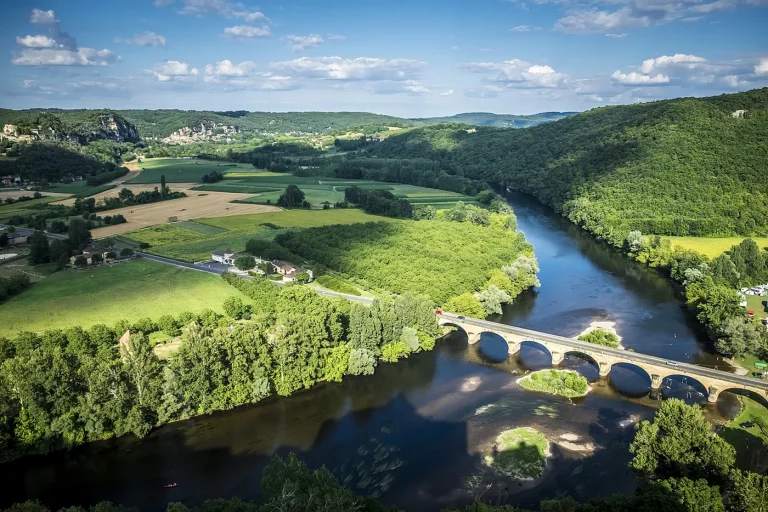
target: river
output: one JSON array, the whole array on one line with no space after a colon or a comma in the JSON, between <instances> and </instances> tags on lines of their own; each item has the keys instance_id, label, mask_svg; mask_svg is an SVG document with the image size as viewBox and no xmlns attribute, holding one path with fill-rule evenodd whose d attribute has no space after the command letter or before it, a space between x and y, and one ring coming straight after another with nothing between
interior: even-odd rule
<instances>
[{"instance_id":1,"label":"river","mask_svg":"<svg viewBox=\"0 0 768 512\"><path fill-rule=\"evenodd\" d=\"M410 510L431 511L471 502L476 496L493 503L533 506L542 499L570 495L579 500L617 492L631 492L637 483L627 466L635 422L652 417L659 402L645 395L648 377L626 367L613 370L612 379L597 381L586 398L571 400L522 390L514 383L525 370L549 365L547 355L533 347L523 347L519 359L506 360L506 345L491 336L470 347L460 333L452 333L433 350L394 364L379 365L374 376L349 378L338 384L325 384L288 398L271 398L262 403L168 425L139 440L129 436L41 456L31 456L0 466L4 475L0 506L35 498L52 507L88 505L104 500L161 511L170 500L192 505L214 497L256 498L262 471L272 455L296 452L314 469L325 463L341 481L357 492L378 497L385 503ZM613 321L627 349L712 366L723 364L707 350L707 341L683 307L678 289L656 272L633 262L595 240L532 199L514 193L508 198L539 260L541 288L521 295L496 321L573 337L595 320ZM552 457L542 478L534 482L511 482L488 471L481 456L502 429L531 425L545 433L552 442ZM666 393L700 402L693 388L675 381ZM588 362L569 356L565 363L594 380L598 373ZM169 482L179 482L179 487L164 489ZM610 480L611 486L594 484Z\"/></svg>"}]
</instances>

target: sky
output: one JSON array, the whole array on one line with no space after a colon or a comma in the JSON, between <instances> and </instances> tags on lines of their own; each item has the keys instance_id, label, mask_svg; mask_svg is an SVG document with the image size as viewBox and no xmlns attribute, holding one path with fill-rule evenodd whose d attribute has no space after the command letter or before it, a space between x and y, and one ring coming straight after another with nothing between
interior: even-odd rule
<instances>
[{"instance_id":1,"label":"sky","mask_svg":"<svg viewBox=\"0 0 768 512\"><path fill-rule=\"evenodd\" d=\"M546 111L582 111L601 106L687 96L707 96L768 86L768 0L307 0L282 1L182 0L7 0L0 18L0 108L103 108L278 111L364 111L407 117L443 116L464 112L529 114Z\"/></svg>"}]
</instances>

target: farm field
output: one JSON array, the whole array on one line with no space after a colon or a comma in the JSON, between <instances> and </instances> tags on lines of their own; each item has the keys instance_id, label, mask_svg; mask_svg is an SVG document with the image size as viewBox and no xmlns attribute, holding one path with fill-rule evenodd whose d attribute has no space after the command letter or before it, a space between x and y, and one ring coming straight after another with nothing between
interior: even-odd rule
<instances>
[{"instance_id":1,"label":"farm field","mask_svg":"<svg viewBox=\"0 0 768 512\"><path fill-rule=\"evenodd\" d=\"M316 209L320 209L326 202L332 204L344 201L344 190L354 185L365 190L386 190L398 197L404 198L414 204L432 204L442 208L452 207L458 200L475 204L474 198L451 192L410 185L372 181L317 177L301 177L288 174L269 173L269 175L256 175L234 179L226 179L215 184L198 186L194 190L205 190L225 192L235 192L259 194L240 201L258 204L276 204L284 189L289 185L297 185L305 194L306 200Z\"/></svg>"},{"instance_id":2,"label":"farm field","mask_svg":"<svg viewBox=\"0 0 768 512\"><path fill-rule=\"evenodd\" d=\"M35 205L41 205L53 202L61 199L61 196L54 196L39 198L7 205L0 205L0 220L6 219L15 215L24 215L29 214ZM31 192L26 194L31 196Z\"/></svg>"},{"instance_id":3,"label":"farm field","mask_svg":"<svg viewBox=\"0 0 768 512\"><path fill-rule=\"evenodd\" d=\"M104 190L93 195L92 196L97 202L107 197L117 197L122 189L129 189L135 194L144 191L151 191L159 186L159 184L121 184L117 186L109 186ZM173 191L186 191L193 187L196 183L174 183L167 186ZM74 205L75 201L78 196L74 196L56 202L55 204L70 206Z\"/></svg>"},{"instance_id":4,"label":"farm field","mask_svg":"<svg viewBox=\"0 0 768 512\"><path fill-rule=\"evenodd\" d=\"M167 223L169 217L176 216L180 220L188 220L200 217L217 217L278 211L276 207L253 204L241 204L231 203L234 194L211 192L193 192L187 191L188 197L144 205L125 207L108 211L110 215L121 214L127 219L126 223L94 229L92 233L94 238L102 238L126 233L146 227ZM241 199L248 196L239 195Z\"/></svg>"},{"instance_id":5,"label":"farm field","mask_svg":"<svg viewBox=\"0 0 768 512\"><path fill-rule=\"evenodd\" d=\"M142 170L138 175L127 182L137 184L160 183L161 176L165 175L166 183L200 182L203 176L214 171L222 173L237 171L246 174L250 169L256 173L260 172L249 164L229 163L205 160L173 158L158 158L145 160L137 164L136 168Z\"/></svg>"},{"instance_id":6,"label":"farm field","mask_svg":"<svg viewBox=\"0 0 768 512\"><path fill-rule=\"evenodd\" d=\"M66 194L75 197L86 198L101 193L114 188L116 185L112 184L108 184L97 186L88 186L85 181L80 181L67 184L62 184L49 188L42 193L47 194L53 193Z\"/></svg>"},{"instance_id":7,"label":"farm field","mask_svg":"<svg viewBox=\"0 0 768 512\"><path fill-rule=\"evenodd\" d=\"M64 270L51 275L21 294L5 302L0 310L0 336L14 335L22 330L39 331L56 328L61 329L76 326L87 328L96 324L114 325L118 321L124 319L131 321L146 317L156 319L165 314L177 315L185 311L197 312L209 308L221 313L224 300L231 296L238 296L245 302L251 301L217 276L148 261L137 260L112 266L103 266L82 271Z\"/></svg>"},{"instance_id":8,"label":"farm field","mask_svg":"<svg viewBox=\"0 0 768 512\"><path fill-rule=\"evenodd\" d=\"M669 239L673 247L678 246L684 249L688 249L696 251L709 257L713 258L719 255L742 242L746 237L705 238L701 237L685 237L665 236L664 239ZM768 238L752 238L761 249L768 249Z\"/></svg>"},{"instance_id":9,"label":"farm field","mask_svg":"<svg viewBox=\"0 0 768 512\"><path fill-rule=\"evenodd\" d=\"M253 238L272 238L287 229L294 228L386 220L386 218L365 214L358 209L316 211L304 210L293 210L224 217L199 219L195 221L167 224L145 228L128 234L124 237L134 242L145 242L151 245L147 252L161 256L192 262L209 260L213 251L230 248L236 251L244 251L246 242Z\"/></svg>"}]
</instances>

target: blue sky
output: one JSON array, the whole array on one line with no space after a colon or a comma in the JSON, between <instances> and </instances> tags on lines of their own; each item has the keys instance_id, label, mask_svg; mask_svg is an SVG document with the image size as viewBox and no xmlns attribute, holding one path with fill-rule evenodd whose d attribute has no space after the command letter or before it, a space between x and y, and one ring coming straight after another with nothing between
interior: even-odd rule
<instances>
[{"instance_id":1,"label":"blue sky","mask_svg":"<svg viewBox=\"0 0 768 512\"><path fill-rule=\"evenodd\" d=\"M571 110L681 96L704 96L768 86L768 0L466 0L389 0L385 2L350 0L245 1L215 0L134 0L130 1L32 0L6 3L0 23L0 106L8 108L171 108L209 110L291 111L295 110L366 111L410 117L444 115L473 111L526 114L544 111Z\"/></svg>"}]
</instances>

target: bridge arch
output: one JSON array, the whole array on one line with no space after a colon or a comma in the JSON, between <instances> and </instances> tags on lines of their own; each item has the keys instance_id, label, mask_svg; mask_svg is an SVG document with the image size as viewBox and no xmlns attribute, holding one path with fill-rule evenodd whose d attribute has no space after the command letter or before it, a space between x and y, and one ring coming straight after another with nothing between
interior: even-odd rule
<instances>
[{"instance_id":1,"label":"bridge arch","mask_svg":"<svg viewBox=\"0 0 768 512\"><path fill-rule=\"evenodd\" d=\"M727 388L722 390L718 392L718 397L725 393L730 393L736 395L747 397L760 404L764 407L768 409L768 398L760 393L748 389L738 388Z\"/></svg>"},{"instance_id":2,"label":"bridge arch","mask_svg":"<svg viewBox=\"0 0 768 512\"><path fill-rule=\"evenodd\" d=\"M678 398L690 403L701 403L709 400L709 388L698 379L689 375L671 374L664 377L661 384L661 392L663 398Z\"/></svg>"},{"instance_id":3,"label":"bridge arch","mask_svg":"<svg viewBox=\"0 0 768 512\"><path fill-rule=\"evenodd\" d=\"M524 340L519 343L519 348L518 357L521 364L528 369L535 370L549 368L555 365L552 352L545 344L531 340Z\"/></svg>"},{"instance_id":4,"label":"bridge arch","mask_svg":"<svg viewBox=\"0 0 768 512\"><path fill-rule=\"evenodd\" d=\"M500 363L508 360L509 356L509 346L507 341L504 337L497 333L488 331L480 332L480 339L478 344L480 356L494 363Z\"/></svg>"},{"instance_id":5,"label":"bridge arch","mask_svg":"<svg viewBox=\"0 0 768 512\"><path fill-rule=\"evenodd\" d=\"M608 366L604 364L602 366L594 357L584 352L572 350L564 353L564 359L563 364L566 366L574 366L570 369L575 369L591 382L597 381L603 373L603 367ZM584 367L574 363L573 359L579 360L587 363L588 368L584 368ZM571 356L572 360L569 360L567 356Z\"/></svg>"},{"instance_id":6,"label":"bridge arch","mask_svg":"<svg viewBox=\"0 0 768 512\"><path fill-rule=\"evenodd\" d=\"M649 393L653 386L653 378L645 369L638 365L628 362L619 362L610 366L609 379L611 384L619 393L633 397L642 397Z\"/></svg>"}]
</instances>

